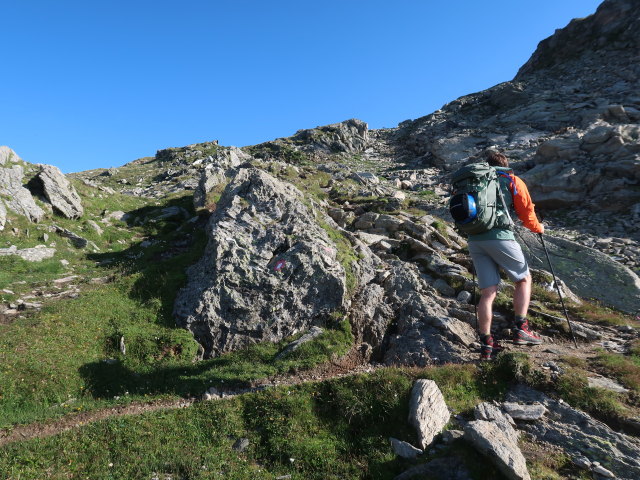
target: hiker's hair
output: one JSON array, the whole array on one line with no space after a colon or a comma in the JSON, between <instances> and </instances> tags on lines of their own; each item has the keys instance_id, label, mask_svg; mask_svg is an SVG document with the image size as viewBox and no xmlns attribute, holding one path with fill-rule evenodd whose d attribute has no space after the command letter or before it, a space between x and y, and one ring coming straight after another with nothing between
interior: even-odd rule
<instances>
[{"instance_id":1,"label":"hiker's hair","mask_svg":"<svg viewBox=\"0 0 640 480\"><path fill-rule=\"evenodd\" d=\"M493 151L488 153L487 157L487 161L491 166L508 167L509 163L507 157L501 153Z\"/></svg>"}]
</instances>

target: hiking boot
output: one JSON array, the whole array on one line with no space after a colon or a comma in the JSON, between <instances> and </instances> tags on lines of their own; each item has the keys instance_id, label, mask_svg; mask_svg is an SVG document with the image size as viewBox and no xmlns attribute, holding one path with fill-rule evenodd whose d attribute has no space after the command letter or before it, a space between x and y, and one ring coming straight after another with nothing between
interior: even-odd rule
<instances>
[{"instance_id":1,"label":"hiking boot","mask_svg":"<svg viewBox=\"0 0 640 480\"><path fill-rule=\"evenodd\" d=\"M497 356L501 352L505 349L505 348L492 338L494 337L489 337L486 343L481 342L481 351L480 360L491 360Z\"/></svg>"},{"instance_id":2,"label":"hiking boot","mask_svg":"<svg viewBox=\"0 0 640 480\"><path fill-rule=\"evenodd\" d=\"M538 345L543 343L541 337L532 331L530 328L527 320L518 327L517 325L514 329L513 338L513 343L517 345Z\"/></svg>"}]
</instances>

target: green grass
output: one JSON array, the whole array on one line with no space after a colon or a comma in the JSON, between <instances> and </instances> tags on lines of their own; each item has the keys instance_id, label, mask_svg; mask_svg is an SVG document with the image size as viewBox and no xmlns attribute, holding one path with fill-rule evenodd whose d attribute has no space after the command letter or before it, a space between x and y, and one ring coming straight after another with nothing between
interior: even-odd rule
<instances>
[{"instance_id":1,"label":"green grass","mask_svg":"<svg viewBox=\"0 0 640 480\"><path fill-rule=\"evenodd\" d=\"M613 377L620 381L628 388L640 394L640 356L632 350L631 354L628 356L610 353L601 353L597 358L595 363L604 370L604 373Z\"/></svg>"},{"instance_id":2,"label":"green grass","mask_svg":"<svg viewBox=\"0 0 640 480\"><path fill-rule=\"evenodd\" d=\"M31 440L7 446L0 453L0 469L8 479L71 478L109 479L118 478L151 478L153 473L188 479L246 478L269 479L283 475L299 480L356 479L391 479L414 464L395 457L389 445L389 436L416 443L416 433L407 423L409 396L413 381L418 376L433 376L441 387L446 400L454 403L463 396L465 413L478 400L477 392L495 390L472 366L444 366L418 371L383 369L373 374L348 377L325 382L278 388L219 401L198 403L187 409L164 410L150 414L108 419L48 438ZM467 465L476 480L502 479L500 475L471 448L457 442L434 455L439 456L454 455ZM247 438L250 446L242 453L232 450L233 443L240 438ZM435 456L426 454L419 462L429 461Z\"/></svg>"},{"instance_id":3,"label":"green grass","mask_svg":"<svg viewBox=\"0 0 640 480\"><path fill-rule=\"evenodd\" d=\"M358 285L358 280L354 271L353 265L358 262L359 258L354 252L350 241L339 231L332 227L321 219L317 218L316 219L318 223L327 233L329 237L334 243L337 249L337 258L345 270L345 279L347 291L349 295L353 295Z\"/></svg>"},{"instance_id":4,"label":"green grass","mask_svg":"<svg viewBox=\"0 0 640 480\"><path fill-rule=\"evenodd\" d=\"M18 320L10 325L0 325L0 357L2 364L0 368L0 427L63 415L71 409L84 410L154 398L200 395L211 386L247 386L251 380L302 368L308 368L332 357L346 353L352 342L351 332L347 322L339 323L316 340L302 346L290 355L278 360L276 356L287 342L259 345L211 360L193 363L197 350L197 345L189 332L174 327L171 312L173 297L182 280L179 275L168 274L157 267L152 271L130 275L113 284L87 289L78 299L53 303L40 315ZM123 356L119 350L119 338L123 335L128 352ZM74 399L71 405L64 405L70 398Z\"/></svg>"},{"instance_id":5,"label":"green grass","mask_svg":"<svg viewBox=\"0 0 640 480\"><path fill-rule=\"evenodd\" d=\"M590 323L615 326L624 325L634 325L640 327L640 322L634 321L632 316L624 314L616 310L601 305L594 301L583 301L582 305L578 305L572 304L567 306L570 314Z\"/></svg>"},{"instance_id":6,"label":"green grass","mask_svg":"<svg viewBox=\"0 0 640 480\"><path fill-rule=\"evenodd\" d=\"M294 369L307 368L346 352L353 340L347 324L337 323L319 338L279 361L274 358L286 343L261 345L214 360L194 364L198 346L188 331L176 328L172 313L175 295L185 281L185 269L201 257L206 241L203 231L181 217L157 220L161 208L178 205L194 215L191 195L174 195L161 200L142 200L114 194L107 203L86 201L86 218L101 218L100 204L111 210L121 209L131 214L128 222L112 221L101 235L82 227L82 223L53 216L38 225L20 224L18 237L4 231L0 236L21 247L30 242L36 245L48 222L54 222L95 242L101 251L93 252L77 249L55 234L49 233L49 240L57 242L57 253L53 259L31 265L17 257L0 257L0 288L10 288L16 295L3 294L3 299L12 300L36 287L51 291L53 279L70 274L80 276L74 282L82 288L79 298L45 302L43 312L26 312L11 323L0 325L0 427L58 417L72 410L84 410L145 399L202 394L209 386L227 383L245 385L252 380ZM105 285L91 285L89 278L111 276L115 281ZM98 190L79 183L78 188L86 196ZM126 344L126 356L118 351L121 336ZM143 238L157 242L146 248L139 246ZM61 266L60 259L67 259L71 265L68 269Z\"/></svg>"}]
</instances>

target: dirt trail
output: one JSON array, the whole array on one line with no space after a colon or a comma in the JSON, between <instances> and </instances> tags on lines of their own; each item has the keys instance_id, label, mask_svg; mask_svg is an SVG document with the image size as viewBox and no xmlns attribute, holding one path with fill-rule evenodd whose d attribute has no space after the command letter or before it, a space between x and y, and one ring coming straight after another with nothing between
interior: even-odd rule
<instances>
[{"instance_id":1,"label":"dirt trail","mask_svg":"<svg viewBox=\"0 0 640 480\"><path fill-rule=\"evenodd\" d=\"M102 420L114 417L143 414L160 410L187 408L202 400L194 398L184 398L175 400L161 400L127 405L69 415L57 420L18 426L0 431L0 447L10 444L31 439L48 437ZM249 389L241 390L220 391L221 395L211 399L229 398L239 395L253 393L273 387L334 379L346 376L372 372L382 366L366 363L358 349L354 348L348 353L339 359L322 364L311 369L291 374L275 376L256 381ZM578 343L578 350L570 340L557 340L537 346L531 347L514 345L510 343L504 343L507 351L528 353L535 365L539 366L546 362L557 361L565 356L588 358L597 355L597 349L601 348L600 342ZM609 336L615 330L611 329ZM602 339L607 340L607 334Z\"/></svg>"},{"instance_id":2,"label":"dirt trail","mask_svg":"<svg viewBox=\"0 0 640 480\"><path fill-rule=\"evenodd\" d=\"M154 411L187 408L202 400L194 398L184 398L175 400L161 400L120 406L99 410L83 412L69 415L57 420L16 426L12 428L0 430L0 447L17 442L37 438L43 438L51 436L84 426L88 424L113 417L132 415L138 415ZM320 381L370 372L377 368L365 362L358 350L354 348L344 356L339 359L322 364L309 370L287 375L280 375L256 381L250 389L240 390L221 391L222 395L213 399L229 398L239 395L258 392L267 388L285 385L297 385L307 382Z\"/></svg>"}]
</instances>

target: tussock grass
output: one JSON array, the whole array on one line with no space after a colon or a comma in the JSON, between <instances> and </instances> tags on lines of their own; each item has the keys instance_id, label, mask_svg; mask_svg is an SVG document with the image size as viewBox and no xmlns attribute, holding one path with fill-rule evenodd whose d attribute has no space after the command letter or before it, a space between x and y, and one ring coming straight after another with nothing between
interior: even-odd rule
<instances>
[{"instance_id":1,"label":"tussock grass","mask_svg":"<svg viewBox=\"0 0 640 480\"><path fill-rule=\"evenodd\" d=\"M597 417L609 420L624 416L626 409L622 403L620 395L604 389L595 387L589 387L586 376L581 371L573 369L569 369L566 373L559 377L556 386L557 391L561 398L574 407L587 412Z\"/></svg>"},{"instance_id":2,"label":"tussock grass","mask_svg":"<svg viewBox=\"0 0 640 480\"><path fill-rule=\"evenodd\" d=\"M601 353L596 360L596 364L603 369L609 375L615 378L624 384L628 388L633 390L637 393L640 393L640 356L635 354L627 356L618 354L606 353Z\"/></svg>"}]
</instances>

